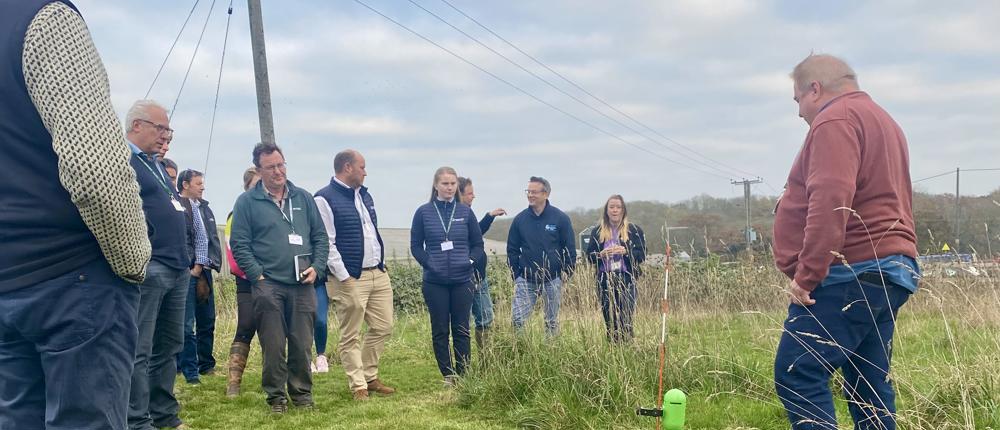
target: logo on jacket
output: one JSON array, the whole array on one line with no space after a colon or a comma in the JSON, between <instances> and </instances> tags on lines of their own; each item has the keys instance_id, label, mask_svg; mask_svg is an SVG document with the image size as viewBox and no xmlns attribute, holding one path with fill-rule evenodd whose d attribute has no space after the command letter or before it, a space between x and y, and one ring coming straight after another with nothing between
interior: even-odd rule
<instances>
[{"instance_id":1,"label":"logo on jacket","mask_svg":"<svg viewBox=\"0 0 1000 430\"><path fill-rule=\"evenodd\" d=\"M464 218L455 218L451 221L456 222L463 222L465 221Z\"/></svg>"},{"instance_id":2,"label":"logo on jacket","mask_svg":"<svg viewBox=\"0 0 1000 430\"><path fill-rule=\"evenodd\" d=\"M552 232L558 231L557 230L557 226L554 224L549 224L545 225L545 231Z\"/></svg>"}]
</instances>

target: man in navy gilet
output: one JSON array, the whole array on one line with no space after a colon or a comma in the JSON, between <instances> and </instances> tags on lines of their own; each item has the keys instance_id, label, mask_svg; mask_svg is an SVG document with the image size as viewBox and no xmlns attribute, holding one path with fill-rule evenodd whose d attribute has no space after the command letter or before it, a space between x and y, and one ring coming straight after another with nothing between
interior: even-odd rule
<instances>
[{"instance_id":1,"label":"man in navy gilet","mask_svg":"<svg viewBox=\"0 0 1000 430\"><path fill-rule=\"evenodd\" d=\"M121 136L121 128L109 97L108 79L83 18L71 3L46 0L0 0L0 123L0 183L5 185L0 197L0 387L0 429L125 429L129 379L137 340L136 319L139 291L135 284L142 281L151 252L134 171L128 164L129 152Z\"/></svg>"},{"instance_id":2,"label":"man in navy gilet","mask_svg":"<svg viewBox=\"0 0 1000 430\"><path fill-rule=\"evenodd\" d=\"M132 151L131 163L138 180L152 246L152 257L145 280L140 287L139 320L139 338L132 376L128 421L130 429L175 428L182 424L178 416L179 404L173 393L174 383L177 371L176 356L183 348L183 328L189 277L190 258L187 249L191 234L187 228L184 208L157 156L166 137L172 133L166 109L151 100L140 100L133 104L126 116L126 138Z\"/></svg>"},{"instance_id":3,"label":"man in navy gilet","mask_svg":"<svg viewBox=\"0 0 1000 430\"><path fill-rule=\"evenodd\" d=\"M366 176L366 162L361 154L353 150L345 150L336 155L334 161L335 175L327 186L317 192L315 199L329 239L328 271L330 275L327 286L328 295L334 302L341 335L338 349L354 400L366 401L370 393L386 395L394 393L395 389L382 383L378 373L379 360L393 327L393 295L390 280L384 265L384 246L377 228L377 218L373 200L363 183ZM362 345L361 330L363 321L369 325Z\"/></svg>"}]
</instances>

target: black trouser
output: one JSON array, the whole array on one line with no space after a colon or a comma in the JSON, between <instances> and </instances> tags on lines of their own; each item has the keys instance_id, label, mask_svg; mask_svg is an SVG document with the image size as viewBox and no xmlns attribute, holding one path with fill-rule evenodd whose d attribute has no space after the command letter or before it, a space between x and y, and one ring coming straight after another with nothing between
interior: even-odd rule
<instances>
[{"instance_id":1,"label":"black trouser","mask_svg":"<svg viewBox=\"0 0 1000 430\"><path fill-rule=\"evenodd\" d=\"M278 283L268 280L259 280L253 286L253 299L259 340L263 354L262 386L267 395L267 403L272 404L286 404L289 396L295 405L312 404L311 388L312 384L310 369L310 353L313 341L314 320L316 309L316 297L314 288L310 285L291 285Z\"/></svg>"},{"instance_id":2,"label":"black trouser","mask_svg":"<svg viewBox=\"0 0 1000 430\"><path fill-rule=\"evenodd\" d=\"M635 284L631 274L626 272L600 272L598 276L598 294L601 304L602 313L606 324L607 334L609 341L616 342L632 340L633 334L633 318L637 294Z\"/></svg>"},{"instance_id":3,"label":"black trouser","mask_svg":"<svg viewBox=\"0 0 1000 430\"><path fill-rule=\"evenodd\" d=\"M250 281L236 276L237 323L236 332L234 338L234 342L250 344L256 332L252 292Z\"/></svg>"},{"instance_id":4,"label":"black trouser","mask_svg":"<svg viewBox=\"0 0 1000 430\"><path fill-rule=\"evenodd\" d=\"M424 281L422 291L429 312L432 332L433 349L440 372L444 376L464 374L470 355L470 327L469 322L473 296L473 284L469 282L458 284L438 284ZM449 331L451 336L455 355L455 362L453 367L449 346Z\"/></svg>"}]
</instances>

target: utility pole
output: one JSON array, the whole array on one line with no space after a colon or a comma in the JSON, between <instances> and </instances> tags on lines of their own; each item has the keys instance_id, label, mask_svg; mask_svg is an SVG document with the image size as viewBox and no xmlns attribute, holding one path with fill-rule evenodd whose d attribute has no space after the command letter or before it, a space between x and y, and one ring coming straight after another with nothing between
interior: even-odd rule
<instances>
[{"instance_id":1,"label":"utility pole","mask_svg":"<svg viewBox=\"0 0 1000 430\"><path fill-rule=\"evenodd\" d=\"M745 238L748 252L751 248L752 237L751 234L751 185L763 182L761 178L754 179L744 179L741 181L730 181L734 185L742 184L744 188L746 212L746 219Z\"/></svg>"},{"instance_id":2,"label":"utility pole","mask_svg":"<svg viewBox=\"0 0 1000 430\"><path fill-rule=\"evenodd\" d=\"M255 77L261 142L270 143L275 143L273 119L271 104L265 47L263 24L260 0L248 0L248 4L251 38Z\"/></svg>"},{"instance_id":3,"label":"utility pole","mask_svg":"<svg viewBox=\"0 0 1000 430\"><path fill-rule=\"evenodd\" d=\"M955 244L954 249L955 254L960 254L960 190L959 186L960 168L956 167L955 202L955 231L954 240Z\"/></svg>"}]
</instances>

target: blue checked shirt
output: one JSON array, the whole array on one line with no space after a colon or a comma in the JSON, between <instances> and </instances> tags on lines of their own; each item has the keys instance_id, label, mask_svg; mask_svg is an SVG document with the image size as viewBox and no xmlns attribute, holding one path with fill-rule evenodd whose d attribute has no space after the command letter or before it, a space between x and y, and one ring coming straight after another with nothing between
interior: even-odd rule
<instances>
[{"instance_id":1,"label":"blue checked shirt","mask_svg":"<svg viewBox=\"0 0 1000 430\"><path fill-rule=\"evenodd\" d=\"M191 203L195 238L195 264L199 264L206 267L211 266L212 262L208 257L208 239L207 234L200 210L200 201L196 199L189 199Z\"/></svg>"}]
</instances>

